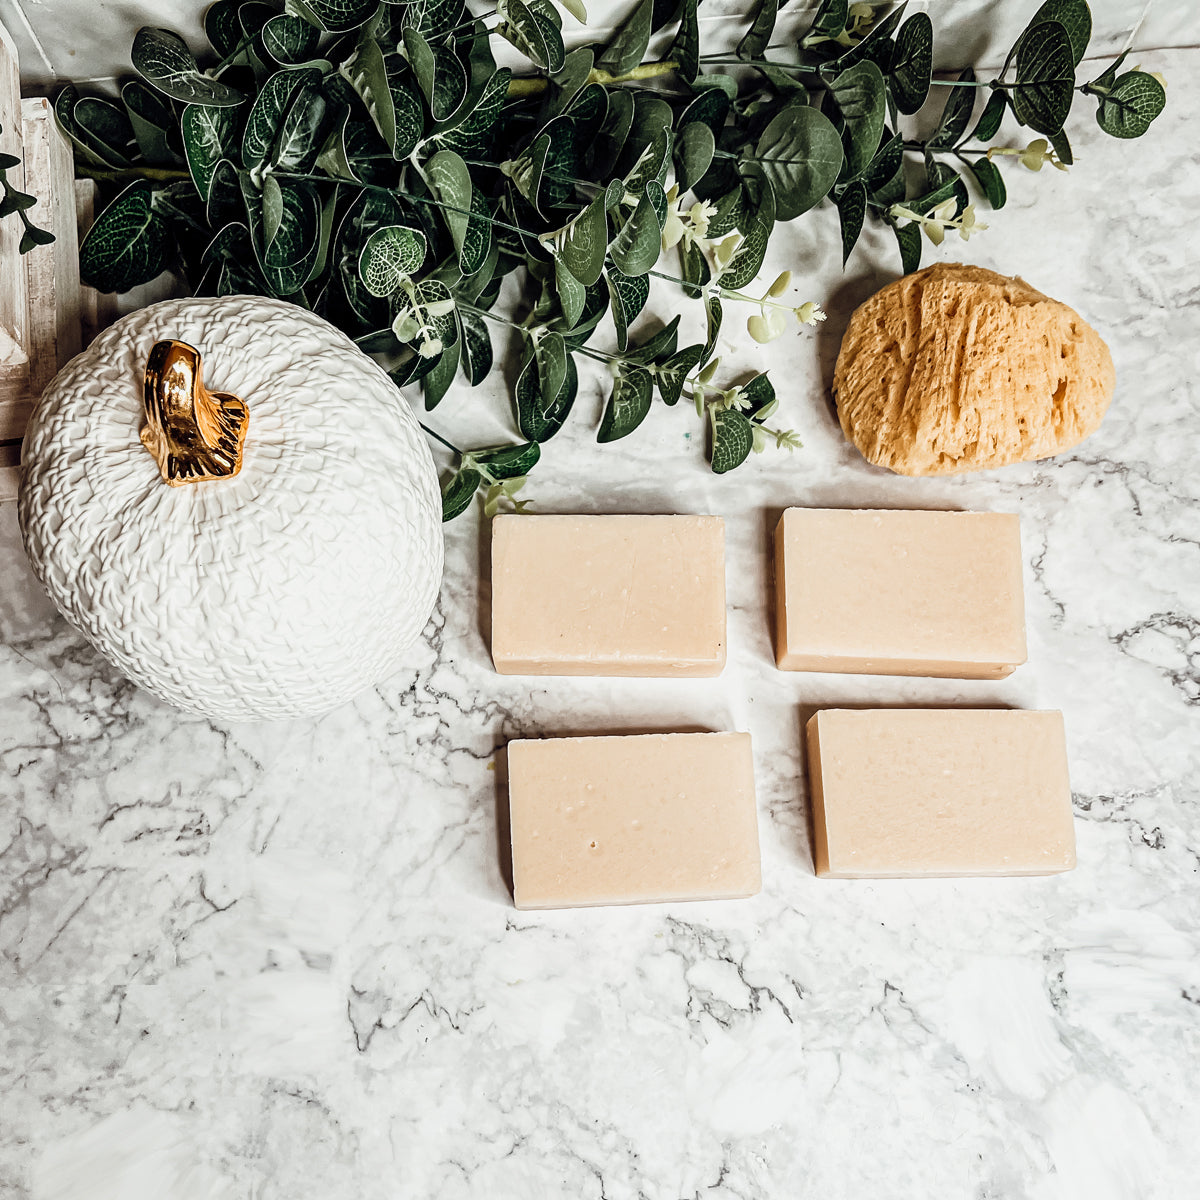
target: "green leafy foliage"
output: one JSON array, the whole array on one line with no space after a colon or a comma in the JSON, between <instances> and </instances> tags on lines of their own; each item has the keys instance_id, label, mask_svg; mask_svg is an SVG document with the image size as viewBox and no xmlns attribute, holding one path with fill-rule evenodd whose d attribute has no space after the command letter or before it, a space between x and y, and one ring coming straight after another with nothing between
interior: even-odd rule
<instances>
[{"instance_id":1,"label":"green leafy foliage","mask_svg":"<svg viewBox=\"0 0 1200 1200\"><path fill-rule=\"evenodd\" d=\"M8 178L8 171L21 165L21 159L14 155L0 152L0 218L17 214L23 223L24 229L18 251L23 255L30 252L37 246L51 243L55 240L54 235L38 227L29 219L28 212L37 202L35 197L15 187Z\"/></svg>"},{"instance_id":2,"label":"green leafy foliage","mask_svg":"<svg viewBox=\"0 0 1200 1200\"><path fill-rule=\"evenodd\" d=\"M1088 84L1074 85L1092 29L1086 0L1046 0L1037 7L999 75L980 82L970 67L934 82L946 92L935 127L905 120L926 104L934 59L934 24L924 12L822 0L797 43L776 33L780 0L755 0L735 44L740 71L709 70L696 0L638 0L606 42L568 48L554 0L502 0L490 25L457 0L215 0L203 17L209 48L199 53L167 29L139 29L130 53L137 78L121 81L120 100L63 87L53 102L56 121L74 148L78 171L98 178L106 202L80 251L83 278L103 290L127 290L169 269L198 294L259 293L289 299L326 317L382 361L398 387L420 386L426 409L437 408L461 377L472 386L496 377L500 348L519 347L520 363L509 379L517 444L460 452L442 498L447 520L487 489L486 513L513 495L574 411L583 359L599 360L614 381L596 437L601 443L625 438L645 420L656 399L671 407L686 397L709 425L712 470L724 474L770 443L792 449L795 434L765 424L781 402L764 374L738 387L717 383L716 344L729 306L755 305L750 334L766 341L795 317L811 322L813 306L785 299L788 275L753 296L776 227L826 202L836 208L844 262L871 221L891 227L904 270L917 269L925 231L966 226L972 191L995 209L1005 205L1015 146L992 146L1009 115L1046 139L1060 165L1073 160L1065 123L1076 93L1095 99L1100 128L1121 139L1143 135L1166 103L1160 81L1117 60ZM704 341L678 348L680 316L646 334L640 314L680 307L679 297L704 310ZM34 200L7 182L12 157L0 157L0 214L26 221L23 252L49 238L25 217ZM500 39L529 61L517 74L496 64Z\"/></svg>"}]
</instances>

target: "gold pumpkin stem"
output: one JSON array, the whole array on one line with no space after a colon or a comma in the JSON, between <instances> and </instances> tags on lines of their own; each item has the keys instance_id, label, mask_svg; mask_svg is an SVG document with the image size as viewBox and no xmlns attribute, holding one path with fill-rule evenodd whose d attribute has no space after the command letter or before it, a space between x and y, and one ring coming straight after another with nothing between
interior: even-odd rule
<instances>
[{"instance_id":1,"label":"gold pumpkin stem","mask_svg":"<svg viewBox=\"0 0 1200 1200\"><path fill-rule=\"evenodd\" d=\"M154 344L147 358L144 379L144 400L146 423L140 431L140 440L155 459L165 482L172 486L235 476L240 472L249 417L247 405L231 392L209 392L203 387L201 357L195 348L179 340L165 340Z\"/></svg>"}]
</instances>

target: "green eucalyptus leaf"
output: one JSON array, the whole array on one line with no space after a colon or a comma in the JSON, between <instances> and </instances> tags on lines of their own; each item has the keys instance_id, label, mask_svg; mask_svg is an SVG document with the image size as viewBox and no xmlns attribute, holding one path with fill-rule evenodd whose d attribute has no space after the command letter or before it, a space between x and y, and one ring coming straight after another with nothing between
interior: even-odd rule
<instances>
[{"instance_id":1,"label":"green eucalyptus leaf","mask_svg":"<svg viewBox=\"0 0 1200 1200\"><path fill-rule=\"evenodd\" d=\"M662 400L669 406L675 405L680 398L684 386L688 377L699 365L704 349L703 345L695 344L678 351L657 367L654 378Z\"/></svg>"},{"instance_id":2,"label":"green eucalyptus leaf","mask_svg":"<svg viewBox=\"0 0 1200 1200\"><path fill-rule=\"evenodd\" d=\"M560 389L566 373L567 350L562 335L553 331L546 331L534 340L534 355L538 373L539 389L543 395L555 396Z\"/></svg>"},{"instance_id":3,"label":"green eucalyptus leaf","mask_svg":"<svg viewBox=\"0 0 1200 1200\"><path fill-rule=\"evenodd\" d=\"M424 406L427 411L433 410L443 399L452 383L457 372L461 356L461 346L459 341L445 347L437 358L435 366L420 380L424 399Z\"/></svg>"},{"instance_id":4,"label":"green eucalyptus leaf","mask_svg":"<svg viewBox=\"0 0 1200 1200\"><path fill-rule=\"evenodd\" d=\"M749 284L758 273L764 260L768 242L778 215L774 191L768 183L761 186L759 199L743 230L744 236L728 266L720 278L722 286L733 289L739 289Z\"/></svg>"},{"instance_id":5,"label":"green eucalyptus leaf","mask_svg":"<svg viewBox=\"0 0 1200 1200\"><path fill-rule=\"evenodd\" d=\"M690 124L701 122L707 125L714 134L714 138L719 137L728 117L731 107L729 97L719 89L714 88L703 91L690 102L678 118L677 127L681 132Z\"/></svg>"},{"instance_id":6,"label":"green eucalyptus leaf","mask_svg":"<svg viewBox=\"0 0 1200 1200\"><path fill-rule=\"evenodd\" d=\"M1050 143L1060 162L1067 166L1073 165L1073 154L1068 137L1064 130L1049 136Z\"/></svg>"},{"instance_id":7,"label":"green eucalyptus leaf","mask_svg":"<svg viewBox=\"0 0 1200 1200\"><path fill-rule=\"evenodd\" d=\"M991 95L971 135L971 139L986 143L992 139L999 130L1008 101L1006 92L1002 90L995 90Z\"/></svg>"},{"instance_id":8,"label":"green eucalyptus leaf","mask_svg":"<svg viewBox=\"0 0 1200 1200\"><path fill-rule=\"evenodd\" d=\"M232 161L226 157L215 164L209 180L205 219L210 227L218 230L231 222L243 219L242 195L237 170Z\"/></svg>"},{"instance_id":9,"label":"green eucalyptus leaf","mask_svg":"<svg viewBox=\"0 0 1200 1200\"><path fill-rule=\"evenodd\" d=\"M573 356L568 354L566 358L565 373L557 392L549 397L540 390L537 366L532 354L528 358L518 377L515 394L518 427L522 435L536 442L546 442L560 431L569 415L578 393L578 375Z\"/></svg>"},{"instance_id":10,"label":"green eucalyptus leaf","mask_svg":"<svg viewBox=\"0 0 1200 1200\"><path fill-rule=\"evenodd\" d=\"M151 165L168 165L178 161L179 157L174 147L178 121L171 107L153 90L138 80L129 80L121 87L121 97L143 161Z\"/></svg>"},{"instance_id":11,"label":"green eucalyptus leaf","mask_svg":"<svg viewBox=\"0 0 1200 1200\"><path fill-rule=\"evenodd\" d=\"M137 148L136 138L128 114L123 106L101 97L83 96L75 102L73 110L73 130L77 141L83 141L98 155L109 157L117 155L122 163L131 162Z\"/></svg>"},{"instance_id":12,"label":"green eucalyptus leaf","mask_svg":"<svg viewBox=\"0 0 1200 1200\"><path fill-rule=\"evenodd\" d=\"M901 134L892 135L885 126L879 149L861 177L869 194L873 194L887 184L903 166L903 139Z\"/></svg>"},{"instance_id":13,"label":"green eucalyptus leaf","mask_svg":"<svg viewBox=\"0 0 1200 1200\"><path fill-rule=\"evenodd\" d=\"M584 46L573 50L565 56L563 67L552 77L558 92L552 108L555 113L563 111L570 102L585 86L594 64L594 53L591 47Z\"/></svg>"},{"instance_id":14,"label":"green eucalyptus leaf","mask_svg":"<svg viewBox=\"0 0 1200 1200\"><path fill-rule=\"evenodd\" d=\"M697 9L699 0L682 0L682 4L679 28L670 49L668 57L677 63L677 74L690 84L699 74L699 56L700 40Z\"/></svg>"},{"instance_id":15,"label":"green eucalyptus leaf","mask_svg":"<svg viewBox=\"0 0 1200 1200\"><path fill-rule=\"evenodd\" d=\"M739 228L745 214L744 190L740 183L713 202L715 210L709 217L708 235L709 239L720 239Z\"/></svg>"},{"instance_id":16,"label":"green eucalyptus leaf","mask_svg":"<svg viewBox=\"0 0 1200 1200\"><path fill-rule=\"evenodd\" d=\"M902 273L907 275L919 269L922 249L920 228L915 221L903 226L897 225L892 226L900 250L902 263Z\"/></svg>"},{"instance_id":17,"label":"green eucalyptus leaf","mask_svg":"<svg viewBox=\"0 0 1200 1200\"><path fill-rule=\"evenodd\" d=\"M398 161L406 159L415 151L424 133L424 116L419 99L411 90L402 86L389 87L389 91L395 129L395 140L392 146L393 156Z\"/></svg>"},{"instance_id":18,"label":"green eucalyptus leaf","mask_svg":"<svg viewBox=\"0 0 1200 1200\"><path fill-rule=\"evenodd\" d=\"M775 194L777 220L790 220L813 207L827 194L839 175L844 157L841 139L830 120L812 106L790 104L770 121L760 137L753 158Z\"/></svg>"},{"instance_id":19,"label":"green eucalyptus leaf","mask_svg":"<svg viewBox=\"0 0 1200 1200\"><path fill-rule=\"evenodd\" d=\"M532 10L525 0L505 0L503 11L505 19L497 29L498 33L507 40L537 66L551 74L561 70L565 62L565 49L560 31L543 15Z\"/></svg>"},{"instance_id":20,"label":"green eucalyptus leaf","mask_svg":"<svg viewBox=\"0 0 1200 1200\"><path fill-rule=\"evenodd\" d=\"M1135 138L1144 134L1152 122L1162 111L1166 103L1165 91L1157 79L1147 73L1135 70L1119 75L1108 94L1100 97L1096 120L1104 132L1119 138Z\"/></svg>"},{"instance_id":21,"label":"green eucalyptus leaf","mask_svg":"<svg viewBox=\"0 0 1200 1200\"><path fill-rule=\"evenodd\" d=\"M481 269L488 258L492 243L493 218L489 202L479 189L473 189L470 202L471 210L459 255L459 268L463 276L471 276Z\"/></svg>"},{"instance_id":22,"label":"green eucalyptus leaf","mask_svg":"<svg viewBox=\"0 0 1200 1200\"><path fill-rule=\"evenodd\" d=\"M650 285L648 275L632 277L624 275L615 267L609 267L607 276L618 351L624 353L628 344L628 328L644 308L649 296Z\"/></svg>"},{"instance_id":23,"label":"green eucalyptus leaf","mask_svg":"<svg viewBox=\"0 0 1200 1200\"><path fill-rule=\"evenodd\" d=\"M485 143L497 121L506 101L511 72L507 67L494 72L483 88L479 98L455 125L447 129L438 130L433 136L444 146L458 150L471 151L477 149ZM418 125L417 136L421 133ZM413 146L417 143L414 137Z\"/></svg>"},{"instance_id":24,"label":"green eucalyptus leaf","mask_svg":"<svg viewBox=\"0 0 1200 1200\"><path fill-rule=\"evenodd\" d=\"M1009 95L1014 113L1020 122L1043 134L1059 133L1070 109L1074 94L1075 65L1071 43L1066 30L1056 20L1032 25L1023 36L1016 57L1016 84Z\"/></svg>"},{"instance_id":25,"label":"green eucalyptus leaf","mask_svg":"<svg viewBox=\"0 0 1200 1200\"><path fill-rule=\"evenodd\" d=\"M593 149L593 159L596 173L602 176L614 169L623 156L623 151L634 120L636 105L633 93L623 88L610 91L608 95L609 102L607 114Z\"/></svg>"},{"instance_id":26,"label":"green eucalyptus leaf","mask_svg":"<svg viewBox=\"0 0 1200 1200\"><path fill-rule=\"evenodd\" d=\"M802 47L817 45L839 37L845 30L848 18L848 0L822 0L807 33L800 42Z\"/></svg>"},{"instance_id":27,"label":"green eucalyptus leaf","mask_svg":"<svg viewBox=\"0 0 1200 1200\"><path fill-rule=\"evenodd\" d=\"M703 304L705 309L707 326L706 339L700 361L700 365L706 364L712 356L723 323L723 308L719 295L714 292L705 292L703 296Z\"/></svg>"},{"instance_id":28,"label":"green eucalyptus leaf","mask_svg":"<svg viewBox=\"0 0 1200 1200\"><path fill-rule=\"evenodd\" d=\"M843 72L856 63L866 61L874 62L885 75L890 70L893 57L894 45L891 36L903 15L908 0L904 0L884 17L874 23L865 37L838 57L833 67Z\"/></svg>"},{"instance_id":29,"label":"green eucalyptus leaf","mask_svg":"<svg viewBox=\"0 0 1200 1200\"><path fill-rule=\"evenodd\" d=\"M974 176L993 210L1002 208L1006 202L1006 187L1001 173L994 163L983 156L965 164Z\"/></svg>"},{"instance_id":30,"label":"green eucalyptus leaf","mask_svg":"<svg viewBox=\"0 0 1200 1200\"><path fill-rule=\"evenodd\" d=\"M242 40L242 31L238 15L238 9L242 0L216 0L205 12L203 21L204 31L206 36L216 52L222 59L231 58Z\"/></svg>"},{"instance_id":31,"label":"green eucalyptus leaf","mask_svg":"<svg viewBox=\"0 0 1200 1200\"><path fill-rule=\"evenodd\" d=\"M948 148L957 144L965 133L971 117L975 102L977 89L973 86L947 87L948 96L937 128L927 144L931 148ZM973 83L975 79L974 71L968 67L958 76L961 83Z\"/></svg>"},{"instance_id":32,"label":"green eucalyptus leaf","mask_svg":"<svg viewBox=\"0 0 1200 1200\"><path fill-rule=\"evenodd\" d=\"M269 161L275 161L282 128L294 102L307 103L306 98L319 97L320 73L315 70L285 70L278 72L267 80L256 98L248 116L242 138L242 166L248 170L253 170ZM306 146L316 156L315 138L310 137ZM295 154L296 146L289 142L288 154Z\"/></svg>"},{"instance_id":33,"label":"green eucalyptus leaf","mask_svg":"<svg viewBox=\"0 0 1200 1200\"><path fill-rule=\"evenodd\" d=\"M474 387L482 383L489 373L493 364L493 351L486 323L482 318L473 313L463 311L460 315L462 330L462 344L461 365L468 380Z\"/></svg>"},{"instance_id":34,"label":"green eucalyptus leaf","mask_svg":"<svg viewBox=\"0 0 1200 1200\"><path fill-rule=\"evenodd\" d=\"M711 73L697 76L692 82L692 89L701 93L711 90L719 91L731 102L737 97L738 91L737 82L732 76L722 73Z\"/></svg>"},{"instance_id":35,"label":"green eucalyptus leaf","mask_svg":"<svg viewBox=\"0 0 1200 1200\"><path fill-rule=\"evenodd\" d=\"M184 40L169 30L145 27L137 30L131 52L133 67L146 81L170 98L185 103L200 103L218 106L237 106L244 101L243 95L231 87L201 72L195 58Z\"/></svg>"},{"instance_id":36,"label":"green eucalyptus leaf","mask_svg":"<svg viewBox=\"0 0 1200 1200\"><path fill-rule=\"evenodd\" d=\"M629 17L616 31L595 64L597 68L604 70L613 75L625 74L641 63L646 53L652 28L653 0L639 0Z\"/></svg>"},{"instance_id":37,"label":"green eucalyptus leaf","mask_svg":"<svg viewBox=\"0 0 1200 1200\"><path fill-rule=\"evenodd\" d=\"M694 244L680 243L681 277L683 281L682 289L687 296L694 299L701 295L701 289L711 280L712 274L704 254L699 247Z\"/></svg>"},{"instance_id":38,"label":"green eucalyptus leaf","mask_svg":"<svg viewBox=\"0 0 1200 1200\"><path fill-rule=\"evenodd\" d=\"M473 453L472 458L484 467L494 480L504 480L523 477L528 474L540 459L540 447L535 440L515 445L511 445Z\"/></svg>"},{"instance_id":39,"label":"green eucalyptus leaf","mask_svg":"<svg viewBox=\"0 0 1200 1200\"><path fill-rule=\"evenodd\" d=\"M555 256L555 281L563 319L569 327L574 327L582 314L586 299L586 288L563 263L561 256Z\"/></svg>"},{"instance_id":40,"label":"green eucalyptus leaf","mask_svg":"<svg viewBox=\"0 0 1200 1200\"><path fill-rule=\"evenodd\" d=\"M425 169L430 186L441 207L441 212L451 235L457 253L461 256L466 240L471 211L473 188L469 170L460 156L452 150L445 149L439 151L429 159Z\"/></svg>"},{"instance_id":41,"label":"green eucalyptus leaf","mask_svg":"<svg viewBox=\"0 0 1200 1200\"><path fill-rule=\"evenodd\" d=\"M382 53L378 43L371 37L360 42L353 57L343 68L344 77L362 101L378 131L390 149L395 149L397 142L397 115ZM418 117L418 131L423 123Z\"/></svg>"},{"instance_id":42,"label":"green eucalyptus leaf","mask_svg":"<svg viewBox=\"0 0 1200 1200\"><path fill-rule=\"evenodd\" d=\"M618 269L626 276L638 276L646 274L657 262L661 247L661 226L654 206L649 197L643 194L632 214L627 219L609 247L609 252Z\"/></svg>"},{"instance_id":43,"label":"green eucalyptus leaf","mask_svg":"<svg viewBox=\"0 0 1200 1200\"><path fill-rule=\"evenodd\" d=\"M118 170L130 166L129 159L115 148L96 143L92 135L77 124L74 117L74 111L80 99L77 89L68 83L55 96L53 110L56 123L61 133L74 147L77 158L90 165L113 170Z\"/></svg>"},{"instance_id":44,"label":"green eucalyptus leaf","mask_svg":"<svg viewBox=\"0 0 1200 1200\"><path fill-rule=\"evenodd\" d=\"M713 133L707 124L697 121L683 127L677 140L675 151L676 179L681 193L689 189L704 176L712 162L715 154L716 145Z\"/></svg>"},{"instance_id":45,"label":"green eucalyptus leaf","mask_svg":"<svg viewBox=\"0 0 1200 1200\"><path fill-rule=\"evenodd\" d=\"M80 275L83 282L103 292L125 292L138 285L152 280L168 267L172 240L169 222L154 209L152 187L143 180L128 185L96 219L80 247Z\"/></svg>"},{"instance_id":46,"label":"green eucalyptus leaf","mask_svg":"<svg viewBox=\"0 0 1200 1200\"><path fill-rule=\"evenodd\" d=\"M406 223L406 214L399 200L391 193L373 189L360 192L349 205L334 239L332 259L333 269L339 289L352 313L369 328L376 328L388 321L388 305L367 291L359 273L359 264L363 248L371 233L378 227Z\"/></svg>"},{"instance_id":47,"label":"green eucalyptus leaf","mask_svg":"<svg viewBox=\"0 0 1200 1200\"><path fill-rule=\"evenodd\" d=\"M752 378L742 387L741 400L743 406L741 410L749 417L754 417L775 401L776 397L776 392L766 373L760 373Z\"/></svg>"},{"instance_id":48,"label":"green eucalyptus leaf","mask_svg":"<svg viewBox=\"0 0 1200 1200\"><path fill-rule=\"evenodd\" d=\"M843 143L845 158L841 173L844 178L853 178L865 169L878 150L886 116L886 89L882 72L873 61L861 61L839 74L830 85L831 94L842 115L844 123Z\"/></svg>"},{"instance_id":49,"label":"green eucalyptus leaf","mask_svg":"<svg viewBox=\"0 0 1200 1200\"><path fill-rule=\"evenodd\" d=\"M603 443L615 441L629 435L642 423L649 411L652 399L653 384L651 374L645 367L622 364L614 380L613 391L607 403L597 435L597 441Z\"/></svg>"},{"instance_id":50,"label":"green eucalyptus leaf","mask_svg":"<svg viewBox=\"0 0 1200 1200\"><path fill-rule=\"evenodd\" d=\"M753 429L748 419L736 409L721 409L714 413L712 419L712 449L711 464L713 472L718 474L727 473L743 463L753 449Z\"/></svg>"},{"instance_id":51,"label":"green eucalyptus leaf","mask_svg":"<svg viewBox=\"0 0 1200 1200\"><path fill-rule=\"evenodd\" d=\"M313 57L320 40L320 31L305 20L285 14L279 14L269 18L263 26L261 34L264 47L274 60L282 65L298 65Z\"/></svg>"},{"instance_id":52,"label":"green eucalyptus leaf","mask_svg":"<svg viewBox=\"0 0 1200 1200\"><path fill-rule=\"evenodd\" d=\"M642 191L649 180L654 180L660 183L664 182L671 164L673 137L669 124L664 124L655 133L650 141L644 148L625 178L625 191L636 196Z\"/></svg>"},{"instance_id":53,"label":"green eucalyptus leaf","mask_svg":"<svg viewBox=\"0 0 1200 1200\"><path fill-rule=\"evenodd\" d=\"M442 522L451 521L466 511L483 481L481 473L472 467L464 467L456 472L447 483L442 492Z\"/></svg>"},{"instance_id":54,"label":"green eucalyptus leaf","mask_svg":"<svg viewBox=\"0 0 1200 1200\"><path fill-rule=\"evenodd\" d=\"M837 203L842 243L842 257L844 266L860 235L865 217L867 204L867 189L862 181L851 182L838 198Z\"/></svg>"},{"instance_id":55,"label":"green eucalyptus leaf","mask_svg":"<svg viewBox=\"0 0 1200 1200\"><path fill-rule=\"evenodd\" d=\"M1103 73L1088 85L1088 90L1105 92L1111 89L1115 81L1120 68L1128 56L1130 51L1126 50L1117 57L1106 69Z\"/></svg>"},{"instance_id":56,"label":"green eucalyptus leaf","mask_svg":"<svg viewBox=\"0 0 1200 1200\"><path fill-rule=\"evenodd\" d=\"M649 365L668 358L676 352L680 319L677 314L670 322L640 344L628 350L624 356L627 361L643 365Z\"/></svg>"},{"instance_id":57,"label":"green eucalyptus leaf","mask_svg":"<svg viewBox=\"0 0 1200 1200\"><path fill-rule=\"evenodd\" d=\"M743 59L752 59L762 57L772 38L777 18L778 0L759 0L751 27L738 44L736 51L737 57Z\"/></svg>"},{"instance_id":58,"label":"green eucalyptus leaf","mask_svg":"<svg viewBox=\"0 0 1200 1200\"><path fill-rule=\"evenodd\" d=\"M429 40L438 40L461 26L464 14L462 0L408 0L404 7L403 23L404 27L415 27ZM388 4L395 0L386 0Z\"/></svg>"},{"instance_id":59,"label":"green eucalyptus leaf","mask_svg":"<svg viewBox=\"0 0 1200 1200\"><path fill-rule=\"evenodd\" d=\"M540 213L539 201L541 184L547 159L551 146L551 136L542 132L516 159L503 164L501 169L530 204Z\"/></svg>"},{"instance_id":60,"label":"green eucalyptus leaf","mask_svg":"<svg viewBox=\"0 0 1200 1200\"><path fill-rule=\"evenodd\" d=\"M605 208L605 197L602 192L569 225L561 249L562 260L573 276L586 287L593 285L601 275L608 238L607 218Z\"/></svg>"},{"instance_id":61,"label":"green eucalyptus leaf","mask_svg":"<svg viewBox=\"0 0 1200 1200\"><path fill-rule=\"evenodd\" d=\"M1029 24L1030 29L1041 22L1055 21L1062 25L1071 43L1073 64L1077 67L1083 58L1092 34L1092 17L1087 0L1046 0L1034 14Z\"/></svg>"},{"instance_id":62,"label":"green eucalyptus leaf","mask_svg":"<svg viewBox=\"0 0 1200 1200\"><path fill-rule=\"evenodd\" d=\"M925 13L916 13L901 25L896 38L895 48L889 72L892 94L898 111L907 115L915 114L923 105L930 89L933 61L933 28L931 18Z\"/></svg>"},{"instance_id":63,"label":"green eucalyptus leaf","mask_svg":"<svg viewBox=\"0 0 1200 1200\"><path fill-rule=\"evenodd\" d=\"M269 175L268 180L278 187L281 207L274 230L269 233L266 228L266 213L264 204L263 249L259 259L264 276L275 294L282 297L293 295L308 281L319 247L319 233L321 207L314 188L308 183L279 182Z\"/></svg>"},{"instance_id":64,"label":"green eucalyptus leaf","mask_svg":"<svg viewBox=\"0 0 1200 1200\"><path fill-rule=\"evenodd\" d=\"M342 33L359 28L366 24L379 10L379 0L303 0L305 10L324 30L334 33Z\"/></svg>"},{"instance_id":65,"label":"green eucalyptus leaf","mask_svg":"<svg viewBox=\"0 0 1200 1200\"><path fill-rule=\"evenodd\" d=\"M398 291L403 281L419 271L426 257L427 243L423 234L418 230L396 224L375 229L368 238L361 252L358 268L359 274L367 291L378 297L388 297Z\"/></svg>"}]
</instances>

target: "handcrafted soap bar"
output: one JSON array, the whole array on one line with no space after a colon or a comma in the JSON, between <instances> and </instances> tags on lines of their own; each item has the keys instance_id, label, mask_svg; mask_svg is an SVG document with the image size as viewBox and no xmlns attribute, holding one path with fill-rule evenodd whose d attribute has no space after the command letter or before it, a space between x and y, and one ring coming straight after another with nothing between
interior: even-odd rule
<instances>
[{"instance_id":1,"label":"handcrafted soap bar","mask_svg":"<svg viewBox=\"0 0 1200 1200\"><path fill-rule=\"evenodd\" d=\"M783 670L998 679L1026 660L1019 518L1012 514L897 510L792 509L786 510L776 529L776 657Z\"/></svg>"},{"instance_id":2,"label":"handcrafted soap bar","mask_svg":"<svg viewBox=\"0 0 1200 1200\"><path fill-rule=\"evenodd\" d=\"M741 732L587 737L513 741L507 746L514 896L517 908L529 909L744 897L760 891L761 877L750 735Z\"/></svg>"},{"instance_id":3,"label":"handcrafted soap bar","mask_svg":"<svg viewBox=\"0 0 1200 1200\"><path fill-rule=\"evenodd\" d=\"M1068 870L1075 866L1075 844L1062 715L1052 711L940 709L820 710L807 724L807 738L816 874L836 878L1051 874Z\"/></svg>"},{"instance_id":4,"label":"handcrafted soap bar","mask_svg":"<svg viewBox=\"0 0 1200 1200\"><path fill-rule=\"evenodd\" d=\"M559 516L502 515L492 524L492 655L500 674L624 676L710 676L720 674L726 659L724 551L724 521L714 516Z\"/></svg>"}]
</instances>

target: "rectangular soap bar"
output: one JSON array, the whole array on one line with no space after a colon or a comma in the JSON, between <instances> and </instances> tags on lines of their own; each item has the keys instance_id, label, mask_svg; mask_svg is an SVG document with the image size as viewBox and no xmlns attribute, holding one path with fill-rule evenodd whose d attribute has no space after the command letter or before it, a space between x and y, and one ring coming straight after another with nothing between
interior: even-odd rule
<instances>
[{"instance_id":1,"label":"rectangular soap bar","mask_svg":"<svg viewBox=\"0 0 1200 1200\"><path fill-rule=\"evenodd\" d=\"M500 674L682 677L719 675L726 661L724 521L715 516L571 516L498 515L492 522L492 656Z\"/></svg>"},{"instance_id":2,"label":"rectangular soap bar","mask_svg":"<svg viewBox=\"0 0 1200 1200\"><path fill-rule=\"evenodd\" d=\"M789 508L776 527L776 663L782 670L997 679L1008 675L1026 659L1019 519L1015 514L899 510L843 510Z\"/></svg>"},{"instance_id":3,"label":"rectangular soap bar","mask_svg":"<svg viewBox=\"0 0 1200 1200\"><path fill-rule=\"evenodd\" d=\"M517 908L532 909L746 897L761 890L760 862L750 735L741 732L582 737L509 742L508 764L514 898Z\"/></svg>"},{"instance_id":4,"label":"rectangular soap bar","mask_svg":"<svg viewBox=\"0 0 1200 1200\"><path fill-rule=\"evenodd\" d=\"M806 726L816 874L836 878L1052 874L1074 868L1076 860L1073 820L1062 714L1052 711L938 709L830 710L816 712Z\"/></svg>"}]
</instances>

